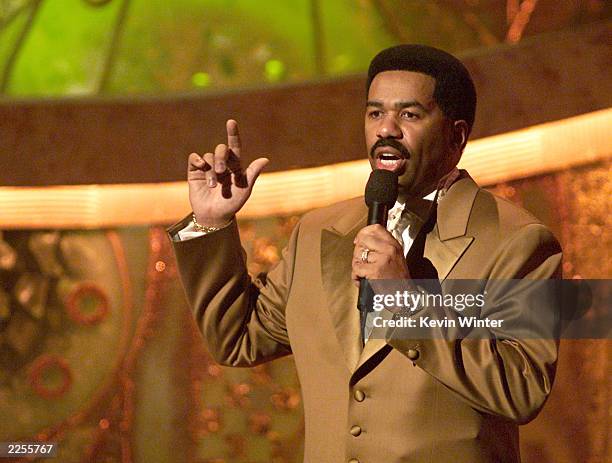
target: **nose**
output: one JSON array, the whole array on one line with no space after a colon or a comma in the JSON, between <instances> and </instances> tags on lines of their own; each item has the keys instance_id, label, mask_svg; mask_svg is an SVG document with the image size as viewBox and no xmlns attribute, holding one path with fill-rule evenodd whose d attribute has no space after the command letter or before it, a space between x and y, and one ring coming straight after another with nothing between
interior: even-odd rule
<instances>
[{"instance_id":1,"label":"nose","mask_svg":"<svg viewBox=\"0 0 612 463\"><path fill-rule=\"evenodd\" d=\"M391 114L387 114L381 119L380 124L378 128L377 133L378 138L402 138L402 132L400 127L395 117Z\"/></svg>"}]
</instances>

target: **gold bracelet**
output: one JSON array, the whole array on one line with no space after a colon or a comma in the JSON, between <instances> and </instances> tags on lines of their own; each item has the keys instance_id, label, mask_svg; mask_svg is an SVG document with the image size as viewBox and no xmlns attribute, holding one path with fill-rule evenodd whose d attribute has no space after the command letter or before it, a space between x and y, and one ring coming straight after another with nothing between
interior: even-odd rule
<instances>
[{"instance_id":1,"label":"gold bracelet","mask_svg":"<svg viewBox=\"0 0 612 463\"><path fill-rule=\"evenodd\" d=\"M192 213L192 220L194 227L197 231L205 233L209 233L220 230L220 229L225 227L213 227L201 225L201 224L197 222L196 218L195 213Z\"/></svg>"}]
</instances>

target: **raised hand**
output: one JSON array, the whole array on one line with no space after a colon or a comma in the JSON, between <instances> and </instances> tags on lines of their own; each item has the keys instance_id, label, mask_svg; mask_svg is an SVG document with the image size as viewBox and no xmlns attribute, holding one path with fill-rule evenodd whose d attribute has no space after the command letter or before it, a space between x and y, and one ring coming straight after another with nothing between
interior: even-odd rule
<instances>
[{"instance_id":1,"label":"raised hand","mask_svg":"<svg viewBox=\"0 0 612 463\"><path fill-rule=\"evenodd\" d=\"M227 224L242 207L249 198L255 181L269 161L266 157L254 160L244 171L240 163L241 149L241 142L237 122L231 119L226 122L227 136L227 144L220 144L216 146L214 153L209 152L201 156L196 153L189 154L188 167L189 200L197 221L203 226L218 227Z\"/></svg>"}]
</instances>

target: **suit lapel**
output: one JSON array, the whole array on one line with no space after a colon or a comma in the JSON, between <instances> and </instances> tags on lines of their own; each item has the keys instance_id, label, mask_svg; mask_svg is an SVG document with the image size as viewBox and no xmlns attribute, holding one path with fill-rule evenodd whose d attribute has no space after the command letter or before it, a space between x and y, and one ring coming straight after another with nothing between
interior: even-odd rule
<instances>
[{"instance_id":1,"label":"suit lapel","mask_svg":"<svg viewBox=\"0 0 612 463\"><path fill-rule=\"evenodd\" d=\"M357 308L357 301L358 291L351 280L352 262L354 247L353 241L358 231L366 225L367 215L367 209L363 206L350 211L345 215L333 226L322 230L321 239L321 260L322 282L327 298L327 303L336 335L344 353L348 368L352 372L358 361L361 351L359 312Z\"/></svg>"},{"instance_id":2,"label":"suit lapel","mask_svg":"<svg viewBox=\"0 0 612 463\"><path fill-rule=\"evenodd\" d=\"M438 277L441 281L447 278L453 268L461 257L471 244L474 238L467 235L467 228L470 215L479 187L466 172L463 178L455 182L444 196L438 201L438 218L436 226L428 235L425 244L424 255L432 262L438 273Z\"/></svg>"},{"instance_id":3,"label":"suit lapel","mask_svg":"<svg viewBox=\"0 0 612 463\"><path fill-rule=\"evenodd\" d=\"M355 373L378 352L386 346L386 328L380 327L374 327L371 332L368 340L365 344L358 359L358 363L353 373ZM383 310L378 314L381 318L381 320L388 320L393 318L393 314L387 310Z\"/></svg>"},{"instance_id":4,"label":"suit lapel","mask_svg":"<svg viewBox=\"0 0 612 463\"><path fill-rule=\"evenodd\" d=\"M452 269L473 241L474 237L464 236L457 237L446 241L441 241L437 235L435 230L427 236L425 247L425 255L431 262L438 272L438 279L442 281L446 279Z\"/></svg>"}]
</instances>

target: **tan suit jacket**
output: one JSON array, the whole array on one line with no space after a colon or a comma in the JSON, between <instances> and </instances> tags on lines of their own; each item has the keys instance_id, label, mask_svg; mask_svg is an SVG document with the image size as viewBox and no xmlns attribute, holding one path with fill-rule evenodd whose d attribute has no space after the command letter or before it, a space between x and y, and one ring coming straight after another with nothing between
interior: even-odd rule
<instances>
[{"instance_id":1,"label":"tan suit jacket","mask_svg":"<svg viewBox=\"0 0 612 463\"><path fill-rule=\"evenodd\" d=\"M506 340L502 331L496 340L401 340L389 336L370 340L362 350L359 333L359 316L356 306L357 291L350 278L354 236L366 224L367 210L361 197L307 213L294 230L280 262L263 281L249 279L236 224L211 234L174 244L182 281L197 321L212 356L222 365L249 366L293 353L301 385L305 415L305 461L314 463L485 462L519 462L518 425L535 417L550 392L557 358L557 343L552 339ZM549 278L558 275L562 252L549 230L525 211L479 188L469 176L455 182L439 202L436 227L426 236L424 253L438 271L439 279ZM539 309L520 293L503 302L504 314L519 317ZM185 225L183 221L169 230L172 235Z\"/></svg>"}]
</instances>

